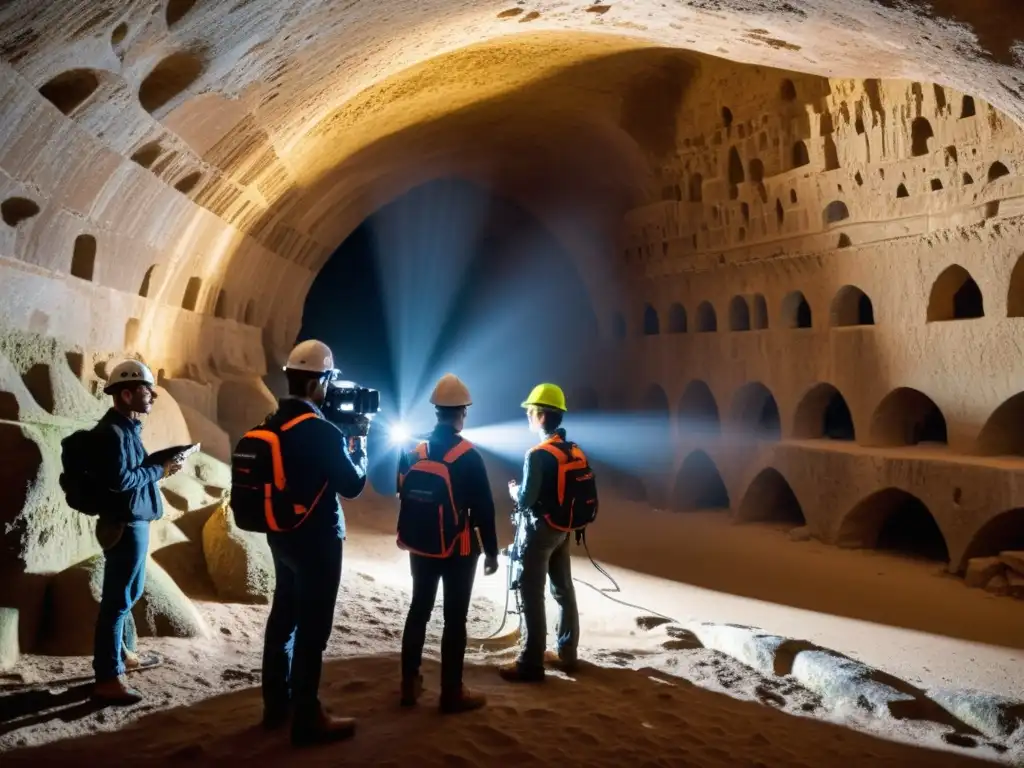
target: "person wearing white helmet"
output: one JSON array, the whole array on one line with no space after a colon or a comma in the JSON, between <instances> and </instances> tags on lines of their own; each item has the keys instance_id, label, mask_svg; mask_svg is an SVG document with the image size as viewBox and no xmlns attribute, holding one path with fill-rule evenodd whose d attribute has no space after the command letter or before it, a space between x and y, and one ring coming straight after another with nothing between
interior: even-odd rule
<instances>
[{"instance_id":1,"label":"person wearing white helmet","mask_svg":"<svg viewBox=\"0 0 1024 768\"><path fill-rule=\"evenodd\" d=\"M484 707L486 698L463 687L462 682L467 635L466 625L480 548L474 529L479 531L485 558L484 573L491 576L497 569L498 548L493 500L483 459L476 449L460 436L472 398L466 385L453 374L445 374L437 383L429 400L435 407L437 424L427 440L401 457L397 476L400 502L398 544L409 551L413 584L411 604L403 632L401 705L414 706L422 692L421 661L427 626L434 606L439 582L444 586L444 626L441 647L441 677L440 710L445 713L459 713ZM448 501L455 506L444 514L458 517L461 523L446 531L438 525L437 500ZM437 542L448 535L453 541L443 552ZM447 476L448 480L440 485L438 478Z\"/></svg>"},{"instance_id":2,"label":"person wearing white helmet","mask_svg":"<svg viewBox=\"0 0 1024 768\"><path fill-rule=\"evenodd\" d=\"M329 384L338 373L330 347L314 338L297 344L284 365L289 394L278 402L278 408L261 426L277 433L288 487L296 502L310 510L305 520L292 530L272 531L266 535L273 559L276 583L265 635L262 672L263 726L269 730L286 724L291 717L291 741L297 746L338 740L354 736L355 720L328 715L318 697L323 654L330 636L341 577L345 518L338 497L356 498L364 489L367 465L365 438L347 439L321 412Z\"/></svg>"},{"instance_id":3,"label":"person wearing white helmet","mask_svg":"<svg viewBox=\"0 0 1024 768\"><path fill-rule=\"evenodd\" d=\"M128 704L141 700L142 694L126 685L123 676L127 668L138 665L138 659L125 645L126 623L131 621L131 609L143 594L150 523L163 517L162 500L157 483L179 471L182 465L181 456L174 456L162 462L153 462L143 445L140 416L149 414L157 397L156 383L150 369L138 360L124 360L111 370L104 390L112 399L112 406L93 430L93 465L90 469L108 492L97 503L99 511L96 534L104 553L104 571L100 604L96 622L93 665L96 679L92 697L106 702Z\"/></svg>"}]
</instances>

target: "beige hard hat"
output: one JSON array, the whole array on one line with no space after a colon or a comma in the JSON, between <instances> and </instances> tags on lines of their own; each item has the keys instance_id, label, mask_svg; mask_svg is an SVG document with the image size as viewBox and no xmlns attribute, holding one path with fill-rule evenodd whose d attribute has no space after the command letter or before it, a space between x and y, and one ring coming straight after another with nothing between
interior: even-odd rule
<instances>
[{"instance_id":1,"label":"beige hard hat","mask_svg":"<svg viewBox=\"0 0 1024 768\"><path fill-rule=\"evenodd\" d=\"M440 407L464 407L472 404L470 393L465 384L454 374L446 373L438 381L430 397L430 402L434 405Z\"/></svg>"},{"instance_id":2,"label":"beige hard hat","mask_svg":"<svg viewBox=\"0 0 1024 768\"><path fill-rule=\"evenodd\" d=\"M152 388L156 383L151 371L143 362L136 360L126 360L113 367L103 391L107 394L112 394L114 389L120 384L143 383Z\"/></svg>"},{"instance_id":3,"label":"beige hard hat","mask_svg":"<svg viewBox=\"0 0 1024 768\"><path fill-rule=\"evenodd\" d=\"M320 373L334 370L334 359L331 349L321 341L310 339L300 343L291 351L283 370L293 370Z\"/></svg>"}]
</instances>

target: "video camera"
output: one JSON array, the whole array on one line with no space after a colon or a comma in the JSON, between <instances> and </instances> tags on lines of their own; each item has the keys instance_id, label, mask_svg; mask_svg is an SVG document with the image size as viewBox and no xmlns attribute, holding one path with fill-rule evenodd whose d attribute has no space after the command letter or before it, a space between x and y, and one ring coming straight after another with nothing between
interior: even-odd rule
<instances>
[{"instance_id":1,"label":"video camera","mask_svg":"<svg viewBox=\"0 0 1024 768\"><path fill-rule=\"evenodd\" d=\"M325 417L339 428L346 437L366 437L373 417L380 411L380 393L376 390L360 386L350 381L331 381L327 388L325 400L321 409Z\"/></svg>"}]
</instances>

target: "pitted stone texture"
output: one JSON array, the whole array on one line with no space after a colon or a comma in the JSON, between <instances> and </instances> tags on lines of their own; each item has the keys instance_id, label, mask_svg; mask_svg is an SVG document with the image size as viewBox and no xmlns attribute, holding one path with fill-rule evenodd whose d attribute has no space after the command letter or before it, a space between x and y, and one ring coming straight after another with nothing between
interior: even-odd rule
<instances>
[{"instance_id":1,"label":"pitted stone texture","mask_svg":"<svg viewBox=\"0 0 1024 768\"><path fill-rule=\"evenodd\" d=\"M210 517L203 529L203 547L209 574L216 588L218 597L226 602L257 603L267 603L273 592L275 579L272 556L265 535L252 533L239 529L228 506L224 503Z\"/></svg>"}]
</instances>

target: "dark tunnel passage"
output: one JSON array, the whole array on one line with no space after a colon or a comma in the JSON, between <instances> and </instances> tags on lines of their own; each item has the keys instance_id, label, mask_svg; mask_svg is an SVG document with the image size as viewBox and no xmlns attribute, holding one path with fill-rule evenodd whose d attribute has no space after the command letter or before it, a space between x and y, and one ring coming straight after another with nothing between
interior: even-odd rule
<instances>
[{"instance_id":1,"label":"dark tunnel passage","mask_svg":"<svg viewBox=\"0 0 1024 768\"><path fill-rule=\"evenodd\" d=\"M476 185L456 179L444 179L421 185L371 215L339 246L314 280L305 303L299 339L318 338L330 345L343 378L381 391L381 409L369 437L370 479L378 492L393 493L399 449L388 440L387 425L401 419L419 436L435 423L428 399L437 377L446 372L456 373L469 387L473 397L466 427L520 420L527 429L520 404L533 385L545 380L559 383L568 391L598 332L596 316L572 255L530 213ZM507 469L518 474L520 464Z\"/></svg>"}]
</instances>

